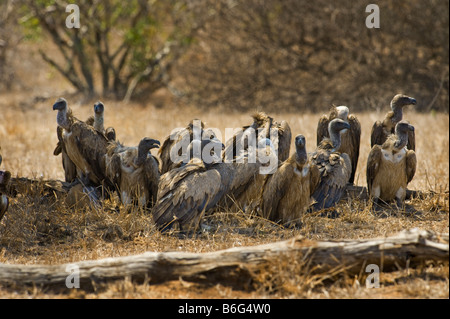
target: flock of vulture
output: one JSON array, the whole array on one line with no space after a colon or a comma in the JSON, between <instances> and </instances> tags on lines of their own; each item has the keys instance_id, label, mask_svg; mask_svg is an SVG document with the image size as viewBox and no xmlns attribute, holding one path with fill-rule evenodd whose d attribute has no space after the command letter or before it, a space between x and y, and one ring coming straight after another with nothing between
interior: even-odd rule
<instances>
[{"instance_id":1,"label":"flock of vulture","mask_svg":"<svg viewBox=\"0 0 450 319\"><path fill-rule=\"evenodd\" d=\"M120 143L113 128L104 128L104 104L98 101L94 106L94 115L86 121L76 119L64 98L59 98L52 107L57 111L57 132L58 142L53 155L61 155L66 181L73 186L69 192L82 192L96 205L116 192L125 207L140 206L151 212L152 219L160 231L164 231L177 224L182 229L198 228L204 214L214 208L236 206L245 211L253 211L265 218L284 225L296 225L304 213L317 212L330 216L348 184L353 184L359 156L361 126L356 116L350 113L346 106L333 106L329 114L321 116L317 128L317 146L313 152L306 152L306 141L304 135L298 135L294 138L295 152L290 155L291 131L287 121L278 122L263 112L253 115L253 122L234 135L225 145L201 121L193 120L184 128L170 134L162 144L157 140L146 137L141 140L137 146L127 146ZM371 134L371 150L367 160L367 188L376 208L383 203L392 202L403 208L408 183L412 180L416 167L414 127L403 119L403 106L417 104L415 99L398 93L391 101L391 109L382 121L374 123ZM0 191L0 221L8 207L8 197ZM261 170L269 164L269 160L276 160L275 170L262 175ZM9 172L0 171L0 182L5 182L10 176ZM187 141L187 148L179 148L180 141ZM152 155L150 151L155 148L159 149L157 155Z\"/></svg>"}]
</instances>

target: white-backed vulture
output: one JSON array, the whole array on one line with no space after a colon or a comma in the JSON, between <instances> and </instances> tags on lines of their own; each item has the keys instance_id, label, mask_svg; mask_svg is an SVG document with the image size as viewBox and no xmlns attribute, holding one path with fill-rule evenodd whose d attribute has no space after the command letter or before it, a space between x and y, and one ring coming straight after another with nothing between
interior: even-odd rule
<instances>
[{"instance_id":1,"label":"white-backed vulture","mask_svg":"<svg viewBox=\"0 0 450 319\"><path fill-rule=\"evenodd\" d=\"M59 98L53 106L53 110L57 110L57 123L62 129L62 137L67 155L76 166L81 176L79 176L85 185L89 184L92 186L101 186L105 187L109 190L113 190L114 186L110 180L106 177L105 157L107 149L108 140L104 134L96 130L91 126L82 121L80 121L71 115L67 102L64 98Z\"/></svg>"},{"instance_id":2,"label":"white-backed vulture","mask_svg":"<svg viewBox=\"0 0 450 319\"><path fill-rule=\"evenodd\" d=\"M200 140L211 136L211 132L204 130L205 125L202 121L195 119L188 124L186 128L176 130L169 135L164 141L158 152L161 164L160 167L160 171L161 175L171 170L180 166L183 161L186 162L186 160L183 156L183 150L182 146L187 146L195 139ZM173 161L177 156L178 160Z\"/></svg>"},{"instance_id":3,"label":"white-backed vulture","mask_svg":"<svg viewBox=\"0 0 450 319\"><path fill-rule=\"evenodd\" d=\"M152 211L152 216L155 223L160 230L165 230L171 228L175 222L182 228L196 227L204 213L216 205L228 189L232 177L230 173L222 171L223 175L216 169L220 164L220 154L214 153L216 160L206 162L197 156L192 157L189 162L182 166L176 167L161 175L158 187L157 199ZM199 142L202 151L210 144L216 143L211 140L199 140L195 139L190 144L190 146ZM214 152L215 148L213 146L209 151ZM223 171L227 168L223 166ZM195 146L190 147L192 150Z\"/></svg>"},{"instance_id":4,"label":"white-backed vulture","mask_svg":"<svg viewBox=\"0 0 450 319\"><path fill-rule=\"evenodd\" d=\"M75 182L78 175L77 168L76 166L69 157L66 150L62 136L63 134L63 128L58 125L57 128L57 133L58 141L53 153L56 157L61 153L63 167L65 175L65 181L70 183ZM86 124L91 126L98 131L104 133L108 140L115 140L116 136L114 128L108 127L105 131L104 126L104 105L101 101L94 104L94 116L90 116L85 122ZM79 120L74 118L72 112L69 107L67 111L67 117L74 119L71 121Z\"/></svg>"},{"instance_id":5,"label":"white-backed vulture","mask_svg":"<svg viewBox=\"0 0 450 319\"><path fill-rule=\"evenodd\" d=\"M92 126L98 131L104 133L107 138L107 139L111 141L116 140L116 133L114 128L112 127L104 128L104 112L105 108L103 102L99 101L94 104L94 116L90 116L86 122L87 124Z\"/></svg>"},{"instance_id":6,"label":"white-backed vulture","mask_svg":"<svg viewBox=\"0 0 450 319\"><path fill-rule=\"evenodd\" d=\"M359 157L361 130L361 125L355 114L349 114L349 110L347 106L332 106L330 110L329 114L324 114L319 120L317 128L317 146L325 138L329 138L328 125L330 121L336 118L339 118L350 124L350 128L341 134L341 146L337 151L341 153L346 153L350 157L352 166L352 171L348 182L352 184L354 183L355 175Z\"/></svg>"},{"instance_id":7,"label":"white-backed vulture","mask_svg":"<svg viewBox=\"0 0 450 319\"><path fill-rule=\"evenodd\" d=\"M319 170L317 166L308 162L308 156L306 150L306 138L302 135L297 135L295 139L296 152L280 165L275 173L271 175L266 175L264 182L260 200L260 212L263 217L273 221L285 224L298 224L302 216L307 210L311 203L311 196L318 184L319 180Z\"/></svg>"},{"instance_id":8,"label":"white-backed vulture","mask_svg":"<svg viewBox=\"0 0 450 319\"><path fill-rule=\"evenodd\" d=\"M322 140L310 157L313 164L318 167L320 174L320 181L312 196L315 201L313 205L313 211L334 207L340 199L344 191L351 174L351 161L349 157L346 153L340 153L337 151L340 147L341 141L341 132L346 129L350 129L350 125L337 117L329 123L328 128L330 138L326 138Z\"/></svg>"},{"instance_id":9,"label":"white-backed vulture","mask_svg":"<svg viewBox=\"0 0 450 319\"><path fill-rule=\"evenodd\" d=\"M160 175L159 170L159 163L157 159L149 153L150 149L159 148L160 142L146 137L142 139L137 147L130 147L124 146L117 141L111 141L107 149L106 160L106 175L115 185L123 205L136 204L145 208L151 208L156 200Z\"/></svg>"},{"instance_id":10,"label":"white-backed vulture","mask_svg":"<svg viewBox=\"0 0 450 319\"><path fill-rule=\"evenodd\" d=\"M0 189L0 221L1 221L5 214L8 208L9 204L9 199ZM8 183L11 176L10 172L8 171L4 171L0 170L0 185L5 186L5 189ZM2 162L2 156L0 152L0 166ZM0 150L1 152L1 147Z\"/></svg>"},{"instance_id":11,"label":"white-backed vulture","mask_svg":"<svg viewBox=\"0 0 450 319\"><path fill-rule=\"evenodd\" d=\"M403 107L410 105L416 105L417 101L413 98L402 94L395 95L390 104L391 110L385 116L384 121L376 121L372 127L371 136L371 148L375 145L383 145L389 135L395 134L395 128L397 123L403 119ZM415 135L414 131L410 131L408 139L407 148L410 150L415 150Z\"/></svg>"},{"instance_id":12,"label":"white-backed vulture","mask_svg":"<svg viewBox=\"0 0 450 319\"><path fill-rule=\"evenodd\" d=\"M406 121L401 121L396 125L395 134L391 134L383 144L382 146L378 145L374 145L369 154L367 164L367 182L369 195L372 197L375 203L379 203L380 199L386 203L395 199L398 207L403 207L403 203L406 195L406 189L407 185L412 179L415 173L417 160L416 159L415 151L407 149L408 137L408 133L414 131L414 127Z\"/></svg>"}]
</instances>

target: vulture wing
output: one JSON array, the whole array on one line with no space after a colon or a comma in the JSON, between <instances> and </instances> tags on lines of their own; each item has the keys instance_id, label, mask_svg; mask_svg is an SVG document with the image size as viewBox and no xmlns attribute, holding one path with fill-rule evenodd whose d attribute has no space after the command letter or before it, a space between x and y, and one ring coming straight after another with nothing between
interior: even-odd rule
<instances>
[{"instance_id":1,"label":"vulture wing","mask_svg":"<svg viewBox=\"0 0 450 319\"><path fill-rule=\"evenodd\" d=\"M371 147L373 147L375 145L382 145L385 141L387 136L386 135L384 131L382 122L380 121L376 121L373 126L371 132Z\"/></svg>"},{"instance_id":2,"label":"vulture wing","mask_svg":"<svg viewBox=\"0 0 450 319\"><path fill-rule=\"evenodd\" d=\"M407 179L407 183L411 182L415 174L417 163L416 155L414 151L412 150L408 150L406 154L406 169Z\"/></svg>"},{"instance_id":3,"label":"vulture wing","mask_svg":"<svg viewBox=\"0 0 450 319\"><path fill-rule=\"evenodd\" d=\"M328 125L330 121L329 116L324 114L324 115L320 117L317 128L317 145L319 145L321 141L325 138L329 138Z\"/></svg>"},{"instance_id":4,"label":"vulture wing","mask_svg":"<svg viewBox=\"0 0 450 319\"><path fill-rule=\"evenodd\" d=\"M221 196L221 189L223 186L220 173L215 169L211 169L207 170L203 163L194 159L182 167L171 170L162 176L159 185L158 195L156 203L152 210L153 220L160 229L170 228L171 224L175 221L179 222L181 227L185 226L196 225L203 214L217 202L217 197Z\"/></svg>"},{"instance_id":5,"label":"vulture wing","mask_svg":"<svg viewBox=\"0 0 450 319\"><path fill-rule=\"evenodd\" d=\"M312 155L312 160L318 168L320 173L320 181L312 196L316 202L313 206L314 210L318 210L334 206L340 199L345 189L346 185L351 173L351 162L349 156L345 153L341 154L337 152L331 153L327 150L321 149L320 148L316 153Z\"/></svg>"},{"instance_id":6,"label":"vulture wing","mask_svg":"<svg viewBox=\"0 0 450 319\"><path fill-rule=\"evenodd\" d=\"M380 145L374 145L371 150L369 154L367 162L366 175L368 189L369 195L372 194L372 185L375 178L378 172L380 164L382 157L382 149Z\"/></svg>"},{"instance_id":7,"label":"vulture wing","mask_svg":"<svg viewBox=\"0 0 450 319\"><path fill-rule=\"evenodd\" d=\"M150 195L150 205L153 206L153 205L156 201L158 190L158 186L160 178L159 165L157 158L149 154L144 165L144 169L143 172L145 175L145 180L146 180L148 184L148 188Z\"/></svg>"},{"instance_id":8,"label":"vulture wing","mask_svg":"<svg viewBox=\"0 0 450 319\"><path fill-rule=\"evenodd\" d=\"M64 140L69 157L82 172L88 175L89 179L95 184L99 185L106 181L106 186L113 188L113 185L106 176L106 169L105 156L107 151L108 141L104 134L97 131L92 127L83 122L79 121L71 125L71 132L65 135Z\"/></svg>"},{"instance_id":9,"label":"vulture wing","mask_svg":"<svg viewBox=\"0 0 450 319\"><path fill-rule=\"evenodd\" d=\"M276 214L280 201L282 200L289 188L295 173L293 172L292 165L288 162L284 162L273 175L268 175L265 177L262 194L261 195L261 204L262 216L267 219L272 220L276 220L277 218Z\"/></svg>"},{"instance_id":10,"label":"vulture wing","mask_svg":"<svg viewBox=\"0 0 450 319\"><path fill-rule=\"evenodd\" d=\"M289 125L286 121L282 121L278 126L277 124L278 132L278 159L283 162L284 161L288 159L290 151L291 140L292 138L291 130Z\"/></svg>"},{"instance_id":11,"label":"vulture wing","mask_svg":"<svg viewBox=\"0 0 450 319\"><path fill-rule=\"evenodd\" d=\"M66 150L65 144L63 140L63 128L59 126L57 128L57 132L58 142L56 147L53 153L56 156L60 154L61 154L63 167L65 174L65 181L68 182L72 182L76 179L77 175L77 167L69 157Z\"/></svg>"},{"instance_id":12,"label":"vulture wing","mask_svg":"<svg viewBox=\"0 0 450 319\"><path fill-rule=\"evenodd\" d=\"M351 141L353 152L351 153L353 153L350 159L351 161L352 169L349 182L353 184L355 176L359 157L360 145L361 129L361 125L358 119L353 115L348 116L348 121L350 125L350 129L349 134L351 137Z\"/></svg>"},{"instance_id":13,"label":"vulture wing","mask_svg":"<svg viewBox=\"0 0 450 319\"><path fill-rule=\"evenodd\" d=\"M415 131L409 131L408 134L408 140L407 149L415 151Z\"/></svg>"}]
</instances>

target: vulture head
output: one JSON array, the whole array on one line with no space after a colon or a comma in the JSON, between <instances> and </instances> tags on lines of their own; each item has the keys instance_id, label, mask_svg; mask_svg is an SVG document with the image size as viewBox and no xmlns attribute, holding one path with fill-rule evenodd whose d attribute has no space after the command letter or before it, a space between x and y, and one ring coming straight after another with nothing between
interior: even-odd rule
<instances>
[{"instance_id":1,"label":"vulture head","mask_svg":"<svg viewBox=\"0 0 450 319\"><path fill-rule=\"evenodd\" d=\"M350 127L350 125L342 119L337 118L329 122L328 128L330 136L337 135L335 134L339 135L343 130L351 128Z\"/></svg>"},{"instance_id":2,"label":"vulture head","mask_svg":"<svg viewBox=\"0 0 450 319\"><path fill-rule=\"evenodd\" d=\"M331 140L333 145L333 149L335 150L339 149L341 143L341 139L340 134L347 129L350 129L350 124L339 118L336 118L329 122L328 128L329 134Z\"/></svg>"},{"instance_id":3,"label":"vulture head","mask_svg":"<svg viewBox=\"0 0 450 319\"><path fill-rule=\"evenodd\" d=\"M138 146L138 155L135 160L135 165L139 166L142 165L147 157L147 155L150 150L151 149L155 148L159 148L160 144L161 143L157 140L146 137L140 141L140 142Z\"/></svg>"},{"instance_id":4,"label":"vulture head","mask_svg":"<svg viewBox=\"0 0 450 319\"><path fill-rule=\"evenodd\" d=\"M300 164L305 164L307 160L306 144L306 140L304 136L300 134L295 137L296 157L296 161Z\"/></svg>"},{"instance_id":5,"label":"vulture head","mask_svg":"<svg viewBox=\"0 0 450 319\"><path fill-rule=\"evenodd\" d=\"M97 115L101 115L99 116L103 115L104 109L104 105L103 103L99 101L100 102L95 103L94 106L94 113Z\"/></svg>"},{"instance_id":6,"label":"vulture head","mask_svg":"<svg viewBox=\"0 0 450 319\"><path fill-rule=\"evenodd\" d=\"M63 98L58 98L54 104L53 105L53 110L57 110L58 111L57 118L57 124L63 128L67 130L70 126L70 122L69 122L67 117L68 105L67 101Z\"/></svg>"},{"instance_id":7,"label":"vulture head","mask_svg":"<svg viewBox=\"0 0 450 319\"><path fill-rule=\"evenodd\" d=\"M413 98L402 94L398 94L396 95L395 95L390 104L391 105L391 109L395 111L397 109L401 109L405 106L412 105L416 105L417 103L416 99Z\"/></svg>"},{"instance_id":8,"label":"vulture head","mask_svg":"<svg viewBox=\"0 0 450 319\"><path fill-rule=\"evenodd\" d=\"M397 139L393 146L397 149L399 149L403 148L407 145L408 141L408 135L410 131L414 131L415 130L414 126L413 126L406 121L402 120L396 124L395 130L395 134L397 137Z\"/></svg>"},{"instance_id":9,"label":"vulture head","mask_svg":"<svg viewBox=\"0 0 450 319\"><path fill-rule=\"evenodd\" d=\"M62 98L58 98L53 105L53 110L55 110L62 111L67 109L67 104L68 106L66 99Z\"/></svg>"}]
</instances>

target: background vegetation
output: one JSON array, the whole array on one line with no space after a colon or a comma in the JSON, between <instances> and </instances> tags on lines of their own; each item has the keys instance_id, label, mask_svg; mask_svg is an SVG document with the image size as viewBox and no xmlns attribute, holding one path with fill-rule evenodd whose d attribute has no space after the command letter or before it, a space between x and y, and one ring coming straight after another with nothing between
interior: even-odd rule
<instances>
[{"instance_id":1,"label":"background vegetation","mask_svg":"<svg viewBox=\"0 0 450 319\"><path fill-rule=\"evenodd\" d=\"M385 109L393 95L400 92L413 96L419 101L418 110L423 111L438 110L448 112L449 80L449 2L438 0L387 0L379 3L381 24L379 29L369 29L365 27L367 1L248 0L152 1L135 0L123 2L114 0L74 1L80 8L81 29L69 29L65 27L67 2L46 0L6 0L1 3L0 32L0 87L10 88L14 78L14 71L10 65L19 42L50 40L55 46L51 52L42 47L37 54L64 76L74 90L89 96L111 97L118 99L151 99L154 92L164 87L181 102L202 107L221 107L227 109L253 110L258 107L267 110L325 110L331 103L348 105L354 110Z\"/></svg>"}]
</instances>

